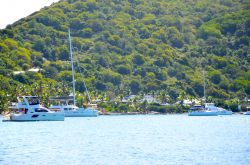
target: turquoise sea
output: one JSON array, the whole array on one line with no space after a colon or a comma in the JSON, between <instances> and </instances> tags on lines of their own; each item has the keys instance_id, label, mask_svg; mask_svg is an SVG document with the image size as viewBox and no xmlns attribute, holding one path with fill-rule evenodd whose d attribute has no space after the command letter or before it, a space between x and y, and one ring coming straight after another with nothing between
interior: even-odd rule
<instances>
[{"instance_id":1,"label":"turquoise sea","mask_svg":"<svg viewBox=\"0 0 250 165\"><path fill-rule=\"evenodd\" d=\"M0 122L0 165L7 165L52 164L93 165L118 165L122 164L127 165L136 165L140 164L147 165L179 165L196 164L202 165L206 164L217 165L250 165L250 116L239 115L225 116L195 117L190 117L186 115L121 115L119 116L101 116L94 118L67 118L62 122Z\"/></svg>"}]
</instances>

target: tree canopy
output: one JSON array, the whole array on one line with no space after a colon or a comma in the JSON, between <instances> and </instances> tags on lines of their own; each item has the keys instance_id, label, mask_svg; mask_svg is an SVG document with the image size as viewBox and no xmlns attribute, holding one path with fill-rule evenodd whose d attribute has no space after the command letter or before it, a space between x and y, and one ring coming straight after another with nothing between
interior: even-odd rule
<instances>
[{"instance_id":1,"label":"tree canopy","mask_svg":"<svg viewBox=\"0 0 250 165\"><path fill-rule=\"evenodd\" d=\"M146 93L158 93L164 89L172 99L176 99L181 93L185 93L186 97L202 97L202 85L203 79L202 70L206 70L209 90L207 94L215 98L227 99L249 97L250 93L250 82L249 73L250 51L249 47L250 41L250 5L248 1L221 0L216 1L212 0L125 0L107 0L103 1L95 0L62 0L27 17L22 19L0 31L0 67L1 85L0 89L1 99L11 101L14 95L39 92L36 95L57 95L71 92L64 89L71 84L71 79L67 33L70 27L72 34L72 41L75 61L82 72L87 85L94 95L100 95L111 92L115 95ZM84 92L86 87L82 87L80 72L77 68L77 92ZM33 67L40 68L39 73L32 75L27 71ZM14 71L26 71L17 75L13 74ZM28 89L25 91L19 90L20 86ZM57 89L53 91L50 87ZM50 91L54 92L43 94Z\"/></svg>"}]
</instances>

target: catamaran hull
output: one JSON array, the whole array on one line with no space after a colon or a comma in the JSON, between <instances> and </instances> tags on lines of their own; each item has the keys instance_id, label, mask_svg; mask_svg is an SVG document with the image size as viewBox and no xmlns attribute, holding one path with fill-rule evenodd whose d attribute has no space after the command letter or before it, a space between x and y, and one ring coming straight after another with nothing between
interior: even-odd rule
<instances>
[{"instance_id":1,"label":"catamaran hull","mask_svg":"<svg viewBox=\"0 0 250 165\"><path fill-rule=\"evenodd\" d=\"M12 121L64 121L64 114L62 113L48 113L40 114L42 113L37 114L33 113L35 114L17 114L11 115L9 120Z\"/></svg>"},{"instance_id":2,"label":"catamaran hull","mask_svg":"<svg viewBox=\"0 0 250 165\"><path fill-rule=\"evenodd\" d=\"M207 111L204 112L192 111L187 114L190 116L218 116L218 113L216 112L210 112L212 111L206 112Z\"/></svg>"},{"instance_id":3,"label":"catamaran hull","mask_svg":"<svg viewBox=\"0 0 250 165\"><path fill-rule=\"evenodd\" d=\"M98 111L94 110L87 110L79 108L80 109L78 109L75 111L64 111L65 118L66 117L97 117L98 115Z\"/></svg>"},{"instance_id":4,"label":"catamaran hull","mask_svg":"<svg viewBox=\"0 0 250 165\"><path fill-rule=\"evenodd\" d=\"M218 115L232 115L233 114L232 111L218 111Z\"/></svg>"}]
</instances>

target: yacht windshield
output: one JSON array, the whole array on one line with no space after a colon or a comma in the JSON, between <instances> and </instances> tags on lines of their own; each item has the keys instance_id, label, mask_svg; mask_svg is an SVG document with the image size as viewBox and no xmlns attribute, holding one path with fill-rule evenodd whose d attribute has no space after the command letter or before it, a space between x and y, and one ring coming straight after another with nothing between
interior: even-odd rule
<instances>
[{"instance_id":1,"label":"yacht windshield","mask_svg":"<svg viewBox=\"0 0 250 165\"><path fill-rule=\"evenodd\" d=\"M29 105L36 105L40 104L40 101L38 97L29 97L27 98Z\"/></svg>"}]
</instances>

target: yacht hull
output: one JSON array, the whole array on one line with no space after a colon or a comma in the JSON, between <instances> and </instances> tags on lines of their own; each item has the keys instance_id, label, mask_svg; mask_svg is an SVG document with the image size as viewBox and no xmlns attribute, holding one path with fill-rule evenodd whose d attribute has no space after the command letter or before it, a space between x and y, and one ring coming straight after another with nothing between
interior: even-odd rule
<instances>
[{"instance_id":1,"label":"yacht hull","mask_svg":"<svg viewBox=\"0 0 250 165\"><path fill-rule=\"evenodd\" d=\"M66 117L97 117L98 115L98 111L90 109L78 108L80 109L69 111L64 111L65 118Z\"/></svg>"},{"instance_id":2,"label":"yacht hull","mask_svg":"<svg viewBox=\"0 0 250 165\"><path fill-rule=\"evenodd\" d=\"M248 111L244 114L246 115L250 115L250 111Z\"/></svg>"},{"instance_id":3,"label":"yacht hull","mask_svg":"<svg viewBox=\"0 0 250 165\"><path fill-rule=\"evenodd\" d=\"M232 115L233 114L232 111L218 111L218 115Z\"/></svg>"},{"instance_id":4,"label":"yacht hull","mask_svg":"<svg viewBox=\"0 0 250 165\"><path fill-rule=\"evenodd\" d=\"M64 114L62 113L37 113L39 114L33 113L35 114L15 114L11 115L9 120L12 121L64 121Z\"/></svg>"},{"instance_id":5,"label":"yacht hull","mask_svg":"<svg viewBox=\"0 0 250 165\"><path fill-rule=\"evenodd\" d=\"M187 114L190 116L218 116L218 113L217 112L207 111L192 111Z\"/></svg>"}]
</instances>

